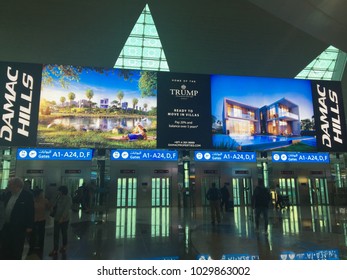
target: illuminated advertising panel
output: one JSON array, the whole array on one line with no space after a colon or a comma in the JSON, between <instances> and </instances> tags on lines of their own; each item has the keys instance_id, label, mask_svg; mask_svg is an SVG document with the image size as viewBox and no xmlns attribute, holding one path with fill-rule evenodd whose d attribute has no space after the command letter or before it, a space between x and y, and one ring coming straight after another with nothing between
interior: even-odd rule
<instances>
[{"instance_id":1,"label":"illuminated advertising panel","mask_svg":"<svg viewBox=\"0 0 347 280\"><path fill-rule=\"evenodd\" d=\"M339 82L311 81L315 122L315 134L317 138L317 147L319 151L333 151L337 152L342 151L346 151L347 142L346 133L346 127L342 96L341 84Z\"/></svg>"},{"instance_id":2,"label":"illuminated advertising panel","mask_svg":"<svg viewBox=\"0 0 347 280\"><path fill-rule=\"evenodd\" d=\"M118 69L111 69L57 65L46 65L7 63L0 63L0 86L4 90L0 100L1 115L0 140L1 146L29 146L67 148L96 148L149 150L154 149L190 149L223 150L244 152L273 150L315 152L346 152L346 126L340 82L271 78L189 74Z\"/></svg>"},{"instance_id":3,"label":"illuminated advertising panel","mask_svg":"<svg viewBox=\"0 0 347 280\"><path fill-rule=\"evenodd\" d=\"M195 151L194 156L194 160L197 161L207 161L211 162L216 161L240 162L256 162L256 153L254 152L231 152L211 151Z\"/></svg>"},{"instance_id":4,"label":"illuminated advertising panel","mask_svg":"<svg viewBox=\"0 0 347 280\"><path fill-rule=\"evenodd\" d=\"M131 148L156 148L157 128L156 129L157 119L156 113L157 107L157 76L156 72L129 70L93 68L53 65L44 65L43 72L38 133L39 145L65 147Z\"/></svg>"},{"instance_id":5,"label":"illuminated advertising panel","mask_svg":"<svg viewBox=\"0 0 347 280\"><path fill-rule=\"evenodd\" d=\"M177 161L178 159L178 153L177 151L165 150L111 150L110 159L113 160L122 161L127 160L127 161L131 160L146 161Z\"/></svg>"},{"instance_id":6,"label":"illuminated advertising panel","mask_svg":"<svg viewBox=\"0 0 347 280\"><path fill-rule=\"evenodd\" d=\"M42 65L35 64L13 63L4 63L0 63L0 86L1 90L0 99L0 112L1 116L0 121L0 146L14 146L29 145L36 146L37 136L38 111L40 96Z\"/></svg>"},{"instance_id":7,"label":"illuminated advertising panel","mask_svg":"<svg viewBox=\"0 0 347 280\"><path fill-rule=\"evenodd\" d=\"M33 149L23 149L21 148L17 150L16 160L79 160L88 161L92 159L93 154L91 149L39 149L41 148Z\"/></svg>"},{"instance_id":8,"label":"illuminated advertising panel","mask_svg":"<svg viewBox=\"0 0 347 280\"><path fill-rule=\"evenodd\" d=\"M341 87L339 82L321 82L305 80L230 76L212 75L211 80L211 91L213 148L246 151L254 150L261 151L277 149L278 150L299 151L345 151L347 146L344 142L346 138L346 127L342 99Z\"/></svg>"},{"instance_id":9,"label":"illuminated advertising panel","mask_svg":"<svg viewBox=\"0 0 347 280\"><path fill-rule=\"evenodd\" d=\"M291 152L272 152L272 161L275 162L286 162L299 163L297 162L306 163L329 163L330 161L329 153L311 153Z\"/></svg>"},{"instance_id":10,"label":"illuminated advertising panel","mask_svg":"<svg viewBox=\"0 0 347 280\"><path fill-rule=\"evenodd\" d=\"M208 75L204 75L184 74L162 72L158 74L158 105L158 131L162 132L158 134L158 148L180 148L193 149L210 148L212 143L211 140L211 134L209 128L211 126L210 97L210 79Z\"/></svg>"}]
</instances>

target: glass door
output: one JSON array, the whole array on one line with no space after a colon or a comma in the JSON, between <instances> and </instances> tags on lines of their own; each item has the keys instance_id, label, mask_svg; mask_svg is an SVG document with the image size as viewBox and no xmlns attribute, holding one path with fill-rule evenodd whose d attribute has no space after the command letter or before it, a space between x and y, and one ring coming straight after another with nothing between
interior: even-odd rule
<instances>
[{"instance_id":1,"label":"glass door","mask_svg":"<svg viewBox=\"0 0 347 280\"><path fill-rule=\"evenodd\" d=\"M116 207L136 207L137 205L137 191L138 185L137 178L118 178L117 181L116 203Z\"/></svg>"},{"instance_id":2,"label":"glass door","mask_svg":"<svg viewBox=\"0 0 347 280\"><path fill-rule=\"evenodd\" d=\"M212 184L213 183L215 183L218 189L219 187L219 181L220 181L219 177L203 177L201 180L201 192L202 206L206 206L209 205L208 201L206 198L206 194L208 190Z\"/></svg>"},{"instance_id":3,"label":"glass door","mask_svg":"<svg viewBox=\"0 0 347 280\"><path fill-rule=\"evenodd\" d=\"M75 177L63 176L61 180L61 185L67 186L68 188L68 192L70 196L74 196L77 192L79 187L83 185L84 179L79 177Z\"/></svg>"},{"instance_id":4,"label":"glass door","mask_svg":"<svg viewBox=\"0 0 347 280\"><path fill-rule=\"evenodd\" d=\"M32 190L36 188L43 189L43 191L45 186L44 183L44 177L23 177L23 180L26 181L30 181L30 186Z\"/></svg>"},{"instance_id":5,"label":"glass door","mask_svg":"<svg viewBox=\"0 0 347 280\"><path fill-rule=\"evenodd\" d=\"M232 178L232 196L233 202L235 206L242 206L249 205L251 204L252 188L251 178L244 177L246 178Z\"/></svg>"},{"instance_id":6,"label":"glass door","mask_svg":"<svg viewBox=\"0 0 347 280\"><path fill-rule=\"evenodd\" d=\"M309 181L310 201L311 205L325 205L329 204L328 190L327 185L327 179L325 178L311 178Z\"/></svg>"},{"instance_id":7,"label":"glass door","mask_svg":"<svg viewBox=\"0 0 347 280\"><path fill-rule=\"evenodd\" d=\"M287 196L291 205L297 205L297 201L296 182L295 178L279 178L279 180L280 194L283 196Z\"/></svg>"},{"instance_id":8,"label":"glass door","mask_svg":"<svg viewBox=\"0 0 347 280\"><path fill-rule=\"evenodd\" d=\"M152 192L151 205L155 207L168 206L170 205L170 185L171 187L170 178L168 177L161 177L159 178L152 178Z\"/></svg>"}]
</instances>

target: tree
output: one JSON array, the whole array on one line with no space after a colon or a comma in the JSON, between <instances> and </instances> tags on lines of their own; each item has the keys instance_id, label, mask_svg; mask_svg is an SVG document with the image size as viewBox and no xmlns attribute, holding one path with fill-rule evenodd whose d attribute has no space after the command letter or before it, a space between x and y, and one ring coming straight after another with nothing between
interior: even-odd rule
<instances>
[{"instance_id":1,"label":"tree","mask_svg":"<svg viewBox=\"0 0 347 280\"><path fill-rule=\"evenodd\" d=\"M120 77L124 77L122 78L126 81L132 81L133 71L126 69L118 69L118 76Z\"/></svg>"},{"instance_id":2,"label":"tree","mask_svg":"<svg viewBox=\"0 0 347 280\"><path fill-rule=\"evenodd\" d=\"M63 106L66 100L67 99L63 96L60 97L60 102L62 103L62 107Z\"/></svg>"},{"instance_id":3,"label":"tree","mask_svg":"<svg viewBox=\"0 0 347 280\"><path fill-rule=\"evenodd\" d=\"M314 128L314 122L313 124L312 120L308 119L302 119L301 122L301 130L307 131L315 129Z\"/></svg>"},{"instance_id":4,"label":"tree","mask_svg":"<svg viewBox=\"0 0 347 280\"><path fill-rule=\"evenodd\" d=\"M71 92L68 93L68 98L70 102L70 107L72 102L76 97L75 93Z\"/></svg>"},{"instance_id":5,"label":"tree","mask_svg":"<svg viewBox=\"0 0 347 280\"><path fill-rule=\"evenodd\" d=\"M62 88L68 88L69 84L73 81L80 81L80 75L83 71L87 73L90 71L96 72L102 74L107 71L102 68L90 67L86 67L66 65L58 65L48 64L43 66L42 77L42 85L52 85L55 77L57 78ZM130 74L124 73L118 75L125 77Z\"/></svg>"},{"instance_id":6,"label":"tree","mask_svg":"<svg viewBox=\"0 0 347 280\"><path fill-rule=\"evenodd\" d=\"M91 109L91 99L93 98L94 94L94 93L92 89L88 89L86 92L86 96L89 102L90 106Z\"/></svg>"},{"instance_id":7,"label":"tree","mask_svg":"<svg viewBox=\"0 0 347 280\"><path fill-rule=\"evenodd\" d=\"M51 107L55 105L54 103L56 102L49 101L43 98L43 99L40 100L40 113L43 115L50 114L51 112L50 106Z\"/></svg>"},{"instance_id":8,"label":"tree","mask_svg":"<svg viewBox=\"0 0 347 280\"><path fill-rule=\"evenodd\" d=\"M147 111L148 104L146 103L143 104L144 111Z\"/></svg>"},{"instance_id":9,"label":"tree","mask_svg":"<svg viewBox=\"0 0 347 280\"><path fill-rule=\"evenodd\" d=\"M133 108L133 112L135 110L135 106L138 104L139 100L137 98L133 98L132 100Z\"/></svg>"},{"instance_id":10,"label":"tree","mask_svg":"<svg viewBox=\"0 0 347 280\"><path fill-rule=\"evenodd\" d=\"M138 86L141 93L141 97L143 97L156 96L157 84L157 77L156 72L146 71L141 71L140 74L141 76L138 83Z\"/></svg>"},{"instance_id":11,"label":"tree","mask_svg":"<svg viewBox=\"0 0 347 280\"><path fill-rule=\"evenodd\" d=\"M122 107L122 103L121 102L124 97L124 92L120 90L120 91L117 92L117 99L119 99L120 106Z\"/></svg>"},{"instance_id":12,"label":"tree","mask_svg":"<svg viewBox=\"0 0 347 280\"><path fill-rule=\"evenodd\" d=\"M119 103L120 102L116 100L112 100L114 101L111 101L112 107L118 107Z\"/></svg>"},{"instance_id":13,"label":"tree","mask_svg":"<svg viewBox=\"0 0 347 280\"><path fill-rule=\"evenodd\" d=\"M109 75L113 75L117 74L119 77L123 77L124 80L131 82L134 75L134 71L126 69L107 69L95 67L85 67L79 66L63 65L47 64L43 65L42 76L42 85L44 86L53 84L54 80L57 80L60 84L62 88L68 88L71 82L74 81L80 82L80 75L83 73L95 72L101 74Z\"/></svg>"}]
</instances>

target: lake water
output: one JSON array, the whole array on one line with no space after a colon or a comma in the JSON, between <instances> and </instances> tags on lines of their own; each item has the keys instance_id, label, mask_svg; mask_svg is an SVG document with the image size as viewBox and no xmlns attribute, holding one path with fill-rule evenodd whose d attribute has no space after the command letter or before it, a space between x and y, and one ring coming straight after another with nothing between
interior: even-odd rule
<instances>
[{"instance_id":1,"label":"lake water","mask_svg":"<svg viewBox=\"0 0 347 280\"><path fill-rule=\"evenodd\" d=\"M150 127L151 123L151 120L144 118L126 118L92 117L64 117L58 118L53 120L48 126L49 127L56 125L61 125L65 127L73 127L77 130L92 130L111 131L116 128L122 128L126 130L132 130L136 125L139 122L146 128Z\"/></svg>"}]
</instances>

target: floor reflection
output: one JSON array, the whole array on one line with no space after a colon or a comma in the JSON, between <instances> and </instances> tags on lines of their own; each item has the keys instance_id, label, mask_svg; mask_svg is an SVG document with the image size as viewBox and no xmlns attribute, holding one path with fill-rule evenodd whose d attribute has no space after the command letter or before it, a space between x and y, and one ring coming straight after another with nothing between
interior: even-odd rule
<instances>
[{"instance_id":1,"label":"floor reflection","mask_svg":"<svg viewBox=\"0 0 347 280\"><path fill-rule=\"evenodd\" d=\"M211 226L209 208L176 208L164 207L142 208L119 208L103 212L94 212L87 214L79 212L73 213L69 229L69 239L68 250L65 256L58 256L58 259L186 259L275 259L315 257L336 257L347 260L347 212L346 208L323 206L301 207L292 206L288 209L278 210L269 209L269 234L256 233L254 229L254 219L253 210L248 207L235 207L232 212L224 212L221 224ZM44 259L49 259L48 254L52 247L53 241L53 223L47 222Z\"/></svg>"}]
</instances>

